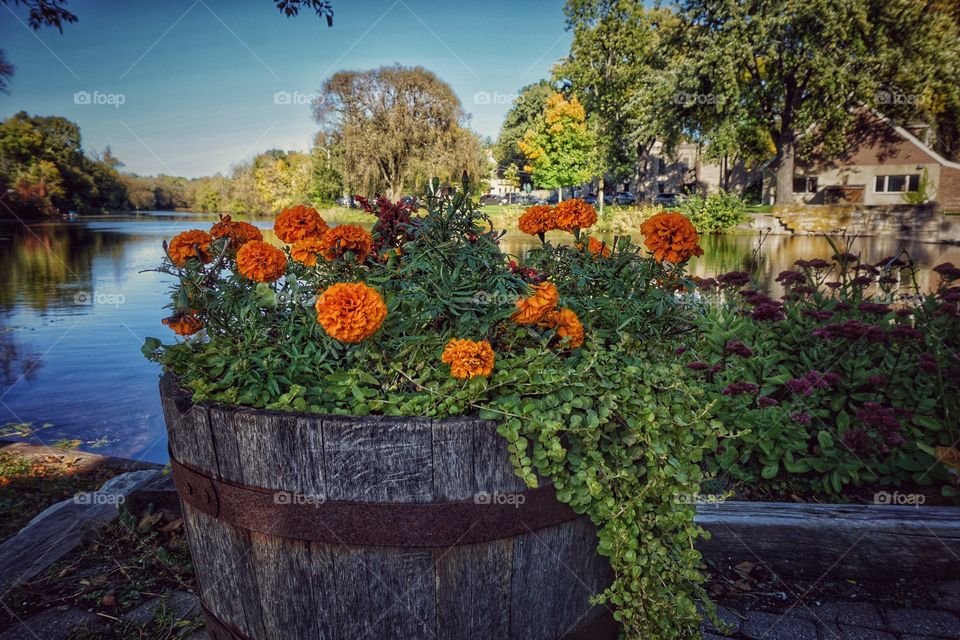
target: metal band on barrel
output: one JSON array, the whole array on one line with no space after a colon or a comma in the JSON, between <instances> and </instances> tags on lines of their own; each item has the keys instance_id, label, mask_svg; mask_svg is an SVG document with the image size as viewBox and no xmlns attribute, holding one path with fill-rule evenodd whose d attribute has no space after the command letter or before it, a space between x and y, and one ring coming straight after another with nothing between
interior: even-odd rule
<instances>
[{"instance_id":1,"label":"metal band on barrel","mask_svg":"<svg viewBox=\"0 0 960 640\"><path fill-rule=\"evenodd\" d=\"M256 487L245 486L213 478L170 457L174 483L181 500L195 509L240 528L283 538L359 546L416 547L446 547L494 541L561 524L581 517L568 506L557 501L552 487L548 486L512 494L509 500L474 500L453 502L395 503L336 501Z\"/></svg>"}]
</instances>

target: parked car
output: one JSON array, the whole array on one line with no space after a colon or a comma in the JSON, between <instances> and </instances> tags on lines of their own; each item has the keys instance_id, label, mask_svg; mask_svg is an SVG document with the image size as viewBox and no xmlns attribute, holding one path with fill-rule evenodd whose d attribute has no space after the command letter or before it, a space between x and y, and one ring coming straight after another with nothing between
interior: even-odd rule
<instances>
[{"instance_id":1,"label":"parked car","mask_svg":"<svg viewBox=\"0 0 960 640\"><path fill-rule=\"evenodd\" d=\"M485 206L498 205L502 204L502 197L494 194L486 194L480 197L479 202L480 206Z\"/></svg>"},{"instance_id":2,"label":"parked car","mask_svg":"<svg viewBox=\"0 0 960 640\"><path fill-rule=\"evenodd\" d=\"M674 193L660 193L655 196L653 203L656 205L669 206L676 206L679 202L680 198L680 194Z\"/></svg>"},{"instance_id":3,"label":"parked car","mask_svg":"<svg viewBox=\"0 0 960 640\"><path fill-rule=\"evenodd\" d=\"M532 195L527 194L523 198L521 202L524 206L542 205L547 204L546 200Z\"/></svg>"},{"instance_id":4,"label":"parked car","mask_svg":"<svg viewBox=\"0 0 960 640\"><path fill-rule=\"evenodd\" d=\"M521 205L526 204L526 200L528 196L522 193L518 192L514 192L505 195L501 197L501 204L508 205Z\"/></svg>"},{"instance_id":5,"label":"parked car","mask_svg":"<svg viewBox=\"0 0 960 640\"><path fill-rule=\"evenodd\" d=\"M588 204L595 206L599 200L597 194L590 193L583 197L582 200ZM603 194L603 201L605 205L610 205L613 201L609 194Z\"/></svg>"},{"instance_id":6,"label":"parked car","mask_svg":"<svg viewBox=\"0 0 960 640\"><path fill-rule=\"evenodd\" d=\"M621 191L616 193L613 197L613 203L619 205L631 205L635 203L637 199L635 195L629 192L625 191Z\"/></svg>"},{"instance_id":7,"label":"parked car","mask_svg":"<svg viewBox=\"0 0 960 640\"><path fill-rule=\"evenodd\" d=\"M544 202L545 204L554 205L558 204L559 200L559 198L558 194L553 194L546 198Z\"/></svg>"}]
</instances>

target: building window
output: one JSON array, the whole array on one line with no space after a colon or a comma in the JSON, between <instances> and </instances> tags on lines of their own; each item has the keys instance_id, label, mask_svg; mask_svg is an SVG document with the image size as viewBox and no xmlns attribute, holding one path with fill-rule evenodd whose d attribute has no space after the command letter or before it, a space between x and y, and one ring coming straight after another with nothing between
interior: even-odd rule
<instances>
[{"instance_id":1,"label":"building window","mask_svg":"<svg viewBox=\"0 0 960 640\"><path fill-rule=\"evenodd\" d=\"M875 191L878 193L900 193L909 191L914 192L919 191L920 174L911 174L909 175L894 175L876 176Z\"/></svg>"},{"instance_id":2,"label":"building window","mask_svg":"<svg viewBox=\"0 0 960 640\"><path fill-rule=\"evenodd\" d=\"M817 177L795 177L793 183L793 193L816 193L818 181Z\"/></svg>"}]
</instances>

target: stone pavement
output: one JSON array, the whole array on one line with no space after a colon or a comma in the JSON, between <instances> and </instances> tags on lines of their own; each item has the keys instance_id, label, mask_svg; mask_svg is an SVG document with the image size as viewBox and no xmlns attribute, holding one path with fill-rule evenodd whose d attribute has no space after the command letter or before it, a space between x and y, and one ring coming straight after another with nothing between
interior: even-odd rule
<instances>
[{"instance_id":1,"label":"stone pavement","mask_svg":"<svg viewBox=\"0 0 960 640\"><path fill-rule=\"evenodd\" d=\"M724 634L708 623L705 627L704 640L722 640L729 637L744 640L960 640L960 579L937 583L934 594L927 600L914 603L912 608L867 602L827 602L789 607L785 606L782 610L752 610L748 607L737 608L726 606L718 606L718 617L730 626Z\"/></svg>"}]
</instances>

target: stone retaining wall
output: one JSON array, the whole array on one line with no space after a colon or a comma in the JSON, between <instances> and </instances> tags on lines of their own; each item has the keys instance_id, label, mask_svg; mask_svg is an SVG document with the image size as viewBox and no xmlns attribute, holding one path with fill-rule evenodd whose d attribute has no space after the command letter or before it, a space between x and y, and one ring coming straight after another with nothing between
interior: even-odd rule
<instances>
[{"instance_id":1,"label":"stone retaining wall","mask_svg":"<svg viewBox=\"0 0 960 640\"><path fill-rule=\"evenodd\" d=\"M757 231L768 229L777 234L819 235L823 234L836 235L842 233L864 236L880 236L938 243L960 243L960 216L946 216L933 205L912 206L907 205L874 206L854 205L794 205L775 208L774 213L753 215L745 225Z\"/></svg>"}]
</instances>

